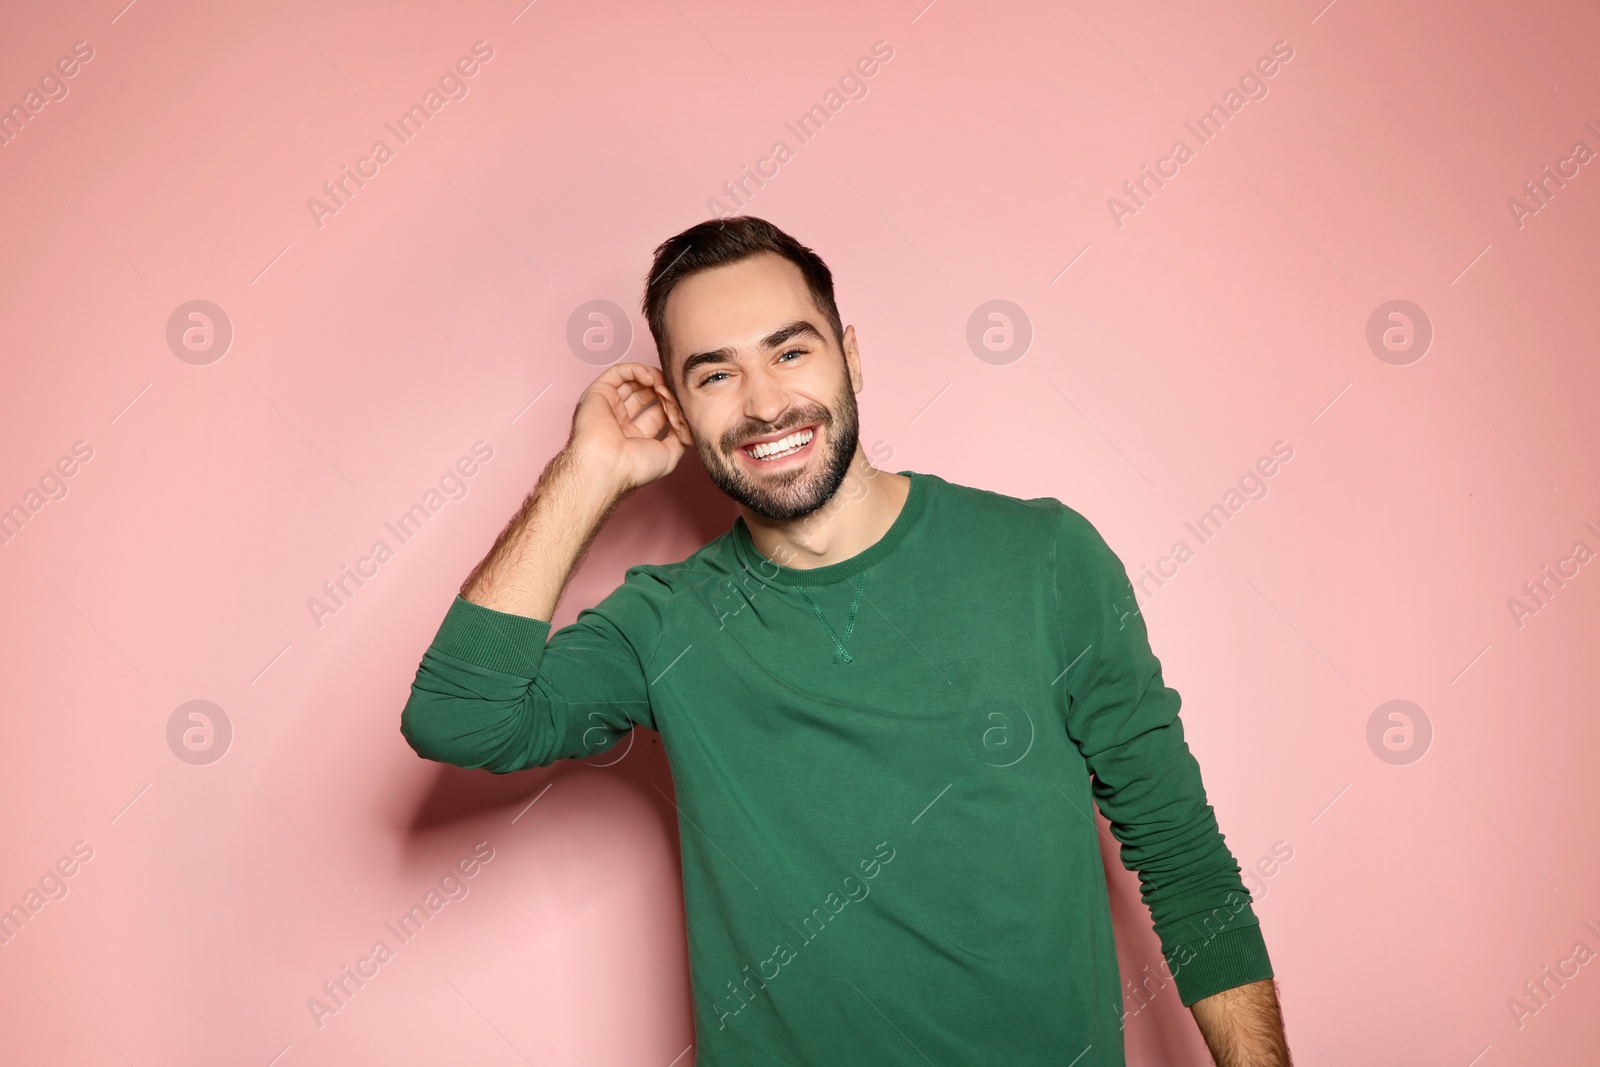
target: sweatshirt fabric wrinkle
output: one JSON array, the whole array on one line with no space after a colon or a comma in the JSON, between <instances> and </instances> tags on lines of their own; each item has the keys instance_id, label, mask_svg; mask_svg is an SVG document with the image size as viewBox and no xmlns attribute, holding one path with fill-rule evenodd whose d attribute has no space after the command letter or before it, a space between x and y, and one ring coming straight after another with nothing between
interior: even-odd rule
<instances>
[{"instance_id":1,"label":"sweatshirt fabric wrinkle","mask_svg":"<svg viewBox=\"0 0 1600 1067\"><path fill-rule=\"evenodd\" d=\"M1120 861L1137 876L1161 948L1148 967L1185 1003L1274 974L1256 916L1183 734L1179 693L1165 684L1125 568L1086 517L1052 497L1021 499L904 470L912 485L897 517L879 540L851 558L811 570L783 567L758 553L741 516L728 531L677 563L629 567L619 587L563 628L454 599L420 665L401 719L402 736L421 757L502 774L609 751L638 724L659 732L676 788L697 1062L703 1067L756 1063L1123 1065L1123 1014L1144 1004L1123 995L1095 807L1104 815Z\"/></svg>"}]
</instances>

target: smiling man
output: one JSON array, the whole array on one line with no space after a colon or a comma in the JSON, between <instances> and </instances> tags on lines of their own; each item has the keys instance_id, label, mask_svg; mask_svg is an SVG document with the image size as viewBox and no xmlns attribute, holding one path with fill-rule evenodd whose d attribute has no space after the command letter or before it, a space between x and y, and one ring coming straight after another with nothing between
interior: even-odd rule
<instances>
[{"instance_id":1,"label":"smiling man","mask_svg":"<svg viewBox=\"0 0 1600 1067\"><path fill-rule=\"evenodd\" d=\"M1222 1067L1289 1064L1269 956L1236 863L1219 829L1123 565L1085 517L1053 497L1018 499L918 472L877 470L859 445L856 397L864 382L854 328L842 328L829 269L817 255L762 219L739 217L697 225L658 246L643 301L662 367L623 362L606 370L579 397L568 441L451 604L419 668L400 723L406 741L425 758L502 774L608 751L637 724L659 731L676 783L698 1065L1123 1065L1122 992L1094 810L1099 804L1149 907L1170 980ZM739 511L731 529L676 564L631 566L616 590L553 635L550 620L569 576L620 499L672 471L690 446Z\"/></svg>"}]
</instances>

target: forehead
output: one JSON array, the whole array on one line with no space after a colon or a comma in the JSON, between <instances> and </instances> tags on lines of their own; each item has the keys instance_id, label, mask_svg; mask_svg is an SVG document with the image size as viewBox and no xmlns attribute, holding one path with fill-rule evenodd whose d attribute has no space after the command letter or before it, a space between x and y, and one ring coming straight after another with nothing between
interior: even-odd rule
<instances>
[{"instance_id":1,"label":"forehead","mask_svg":"<svg viewBox=\"0 0 1600 1067\"><path fill-rule=\"evenodd\" d=\"M798 266L776 253L762 253L744 260L698 272L680 281L670 293L665 309L665 323L674 359L681 359L685 354L725 347L740 349L753 348L777 326L800 319L820 322L822 317Z\"/></svg>"}]
</instances>

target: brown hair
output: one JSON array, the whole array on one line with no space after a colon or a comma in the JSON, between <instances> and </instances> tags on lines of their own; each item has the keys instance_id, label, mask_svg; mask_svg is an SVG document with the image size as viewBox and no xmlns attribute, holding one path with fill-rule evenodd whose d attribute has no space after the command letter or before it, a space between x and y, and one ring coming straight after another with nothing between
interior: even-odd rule
<instances>
[{"instance_id":1,"label":"brown hair","mask_svg":"<svg viewBox=\"0 0 1600 1067\"><path fill-rule=\"evenodd\" d=\"M668 296L677 283L696 272L741 261L766 252L782 255L799 267L814 300L823 312L841 350L843 346L843 326L834 298L832 272L816 253L762 218L742 215L700 223L662 242L655 250L642 301L642 309L671 389L677 391L667 364L665 310Z\"/></svg>"}]
</instances>

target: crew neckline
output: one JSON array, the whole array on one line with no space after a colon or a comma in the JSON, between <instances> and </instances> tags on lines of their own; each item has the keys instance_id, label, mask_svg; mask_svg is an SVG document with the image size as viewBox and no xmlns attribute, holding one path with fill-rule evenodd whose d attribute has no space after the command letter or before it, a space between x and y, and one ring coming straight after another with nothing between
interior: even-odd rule
<instances>
[{"instance_id":1,"label":"crew neckline","mask_svg":"<svg viewBox=\"0 0 1600 1067\"><path fill-rule=\"evenodd\" d=\"M780 565L764 556L755 546L742 513L736 517L731 533L737 553L745 567L765 581L794 586L820 586L849 579L885 558L894 551L916 523L924 509L929 475L909 470L894 472L910 478L908 495L891 526L877 541L852 557L822 567L803 569Z\"/></svg>"}]
</instances>

